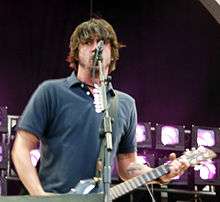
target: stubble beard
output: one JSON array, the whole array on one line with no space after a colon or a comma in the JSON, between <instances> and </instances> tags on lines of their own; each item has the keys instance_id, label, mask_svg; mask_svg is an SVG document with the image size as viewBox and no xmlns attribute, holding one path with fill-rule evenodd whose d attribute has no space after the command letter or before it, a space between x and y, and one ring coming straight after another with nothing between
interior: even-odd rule
<instances>
[{"instance_id":1,"label":"stubble beard","mask_svg":"<svg viewBox=\"0 0 220 202\"><path fill-rule=\"evenodd\" d=\"M81 61L82 62L79 62L80 67L81 67L84 71L85 72L91 77L89 78L93 78L95 74L95 79L98 79L99 77L99 70L98 66L93 67L95 66L93 66L93 62L92 60L88 60L90 61L86 63Z\"/></svg>"},{"instance_id":2,"label":"stubble beard","mask_svg":"<svg viewBox=\"0 0 220 202\"><path fill-rule=\"evenodd\" d=\"M96 83L100 83L98 82L99 78L99 67L98 65L94 66L93 65L93 61L94 60L90 59L86 62L80 61L79 64L84 71L87 72L87 73L90 77L91 78L94 80L96 80ZM103 64L103 65L107 66L104 64ZM103 68L106 69L106 67Z\"/></svg>"}]
</instances>

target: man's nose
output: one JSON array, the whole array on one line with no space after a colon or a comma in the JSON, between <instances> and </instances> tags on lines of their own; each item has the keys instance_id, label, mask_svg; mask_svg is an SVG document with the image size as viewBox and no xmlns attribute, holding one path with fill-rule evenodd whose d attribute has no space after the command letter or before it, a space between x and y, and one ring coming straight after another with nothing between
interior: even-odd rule
<instances>
[{"instance_id":1,"label":"man's nose","mask_svg":"<svg viewBox=\"0 0 220 202\"><path fill-rule=\"evenodd\" d=\"M96 41L95 40L92 44L92 51L93 53L96 49L98 42Z\"/></svg>"}]
</instances>

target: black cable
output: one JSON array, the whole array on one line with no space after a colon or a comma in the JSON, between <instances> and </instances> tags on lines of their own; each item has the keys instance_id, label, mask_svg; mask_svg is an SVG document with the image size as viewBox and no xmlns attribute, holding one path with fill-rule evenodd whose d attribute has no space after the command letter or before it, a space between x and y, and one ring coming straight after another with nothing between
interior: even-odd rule
<instances>
[{"instance_id":1,"label":"black cable","mask_svg":"<svg viewBox=\"0 0 220 202\"><path fill-rule=\"evenodd\" d=\"M90 20L93 16L93 0L90 0Z\"/></svg>"}]
</instances>

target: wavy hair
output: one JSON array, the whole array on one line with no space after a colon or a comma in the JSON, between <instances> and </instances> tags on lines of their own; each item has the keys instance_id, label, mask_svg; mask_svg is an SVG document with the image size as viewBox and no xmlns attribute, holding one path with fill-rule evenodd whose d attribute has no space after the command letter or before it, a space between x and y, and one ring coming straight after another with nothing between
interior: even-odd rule
<instances>
[{"instance_id":1,"label":"wavy hair","mask_svg":"<svg viewBox=\"0 0 220 202\"><path fill-rule=\"evenodd\" d=\"M69 53L67 57L67 62L69 62L69 67L76 71L77 71L78 65L78 55L79 49L78 51L79 44L84 44L97 38L97 40L102 40L106 43L110 42L111 48L111 62L109 68L109 72L115 71L116 67L116 62L119 58L119 49L125 46L119 43L115 32L113 28L106 20L102 19L97 19L93 18L88 21L86 21L78 25L72 34L70 39L70 43L69 47L70 49Z\"/></svg>"}]
</instances>

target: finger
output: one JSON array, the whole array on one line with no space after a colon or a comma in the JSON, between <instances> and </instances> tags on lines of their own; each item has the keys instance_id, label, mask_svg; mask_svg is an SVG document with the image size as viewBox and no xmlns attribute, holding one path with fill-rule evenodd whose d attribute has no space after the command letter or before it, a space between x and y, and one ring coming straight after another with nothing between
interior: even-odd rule
<instances>
[{"instance_id":1,"label":"finger","mask_svg":"<svg viewBox=\"0 0 220 202\"><path fill-rule=\"evenodd\" d=\"M185 159L181 159L178 161L182 164L180 166L181 170L185 170L184 171L188 169L190 165L188 161Z\"/></svg>"},{"instance_id":2,"label":"finger","mask_svg":"<svg viewBox=\"0 0 220 202\"><path fill-rule=\"evenodd\" d=\"M169 159L172 160L176 159L176 154L175 153L171 153L169 156Z\"/></svg>"}]
</instances>

